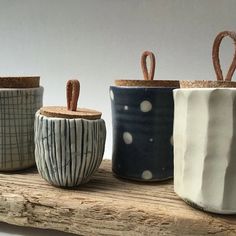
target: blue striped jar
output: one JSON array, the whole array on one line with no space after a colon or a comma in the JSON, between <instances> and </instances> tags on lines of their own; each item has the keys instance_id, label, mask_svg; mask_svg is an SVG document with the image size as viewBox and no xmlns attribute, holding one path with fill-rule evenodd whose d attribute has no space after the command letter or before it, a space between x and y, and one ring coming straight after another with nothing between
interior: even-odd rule
<instances>
[{"instance_id":1,"label":"blue striped jar","mask_svg":"<svg viewBox=\"0 0 236 236\"><path fill-rule=\"evenodd\" d=\"M173 117L174 113L173 90L179 87L179 81L167 81L153 80L155 63L154 55L150 52L144 52L141 59L144 76L144 80L119 80L115 81L116 86L110 86L110 94L112 113L113 137L112 166L112 170L116 176L132 180L144 181L162 181L173 177ZM143 64L147 56L151 57L151 71L149 76L147 72L147 66Z\"/></svg>"},{"instance_id":2,"label":"blue striped jar","mask_svg":"<svg viewBox=\"0 0 236 236\"><path fill-rule=\"evenodd\" d=\"M35 150L34 141L34 119L36 111L42 106L43 100L43 87L39 86L40 77L36 76L28 76L24 77L0 77L0 172L21 170L35 166L34 148Z\"/></svg>"},{"instance_id":3,"label":"blue striped jar","mask_svg":"<svg viewBox=\"0 0 236 236\"><path fill-rule=\"evenodd\" d=\"M55 186L66 187L74 187L82 184L88 182L91 177L101 164L103 158L106 136L106 128L104 120L100 118L101 114L97 117L87 116L97 111L85 109L76 109L76 111L68 111L63 107L43 107L36 113L35 122L35 154L37 167L40 174L46 181Z\"/></svg>"}]
</instances>

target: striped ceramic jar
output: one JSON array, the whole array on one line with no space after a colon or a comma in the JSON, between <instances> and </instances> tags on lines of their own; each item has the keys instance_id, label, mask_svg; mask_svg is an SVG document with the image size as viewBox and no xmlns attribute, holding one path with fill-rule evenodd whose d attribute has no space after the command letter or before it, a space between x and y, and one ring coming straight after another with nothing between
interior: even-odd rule
<instances>
[{"instance_id":1,"label":"striped ceramic jar","mask_svg":"<svg viewBox=\"0 0 236 236\"><path fill-rule=\"evenodd\" d=\"M12 171L24 169L35 165L34 150L34 117L37 110L42 106L43 94L43 90L42 86L37 88L28 88L22 89L14 88L8 88L0 89L0 171Z\"/></svg>"},{"instance_id":2,"label":"striped ceramic jar","mask_svg":"<svg viewBox=\"0 0 236 236\"><path fill-rule=\"evenodd\" d=\"M106 129L104 119L91 120L81 119L72 119L48 117L43 115L41 115L39 111L36 113L35 126L35 150L36 162L39 172L44 179L51 184L56 186L69 187L77 186L86 182L87 182L100 165L103 157L106 135Z\"/></svg>"}]
</instances>

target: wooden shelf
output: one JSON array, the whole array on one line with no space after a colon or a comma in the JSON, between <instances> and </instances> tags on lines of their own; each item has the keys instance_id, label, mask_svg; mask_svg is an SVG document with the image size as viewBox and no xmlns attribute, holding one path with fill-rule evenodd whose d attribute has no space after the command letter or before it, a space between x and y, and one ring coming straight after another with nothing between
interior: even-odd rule
<instances>
[{"instance_id":1,"label":"wooden shelf","mask_svg":"<svg viewBox=\"0 0 236 236\"><path fill-rule=\"evenodd\" d=\"M21 226L52 229L83 235L173 235L236 235L236 216L223 216L205 213L194 209L187 205L174 194L172 182L143 184L135 182L131 182L115 178L111 172L111 161L103 161L98 173L93 177L89 183L76 189L70 190L56 188L49 185L40 177L35 169L27 171L26 173L4 174L0 174L0 221Z\"/></svg>"}]
</instances>

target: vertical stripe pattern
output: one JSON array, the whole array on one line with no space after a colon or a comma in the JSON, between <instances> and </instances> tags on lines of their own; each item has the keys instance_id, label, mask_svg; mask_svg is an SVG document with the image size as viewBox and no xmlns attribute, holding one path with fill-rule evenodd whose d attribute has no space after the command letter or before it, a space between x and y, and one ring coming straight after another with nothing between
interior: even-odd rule
<instances>
[{"instance_id":1,"label":"vertical stripe pattern","mask_svg":"<svg viewBox=\"0 0 236 236\"><path fill-rule=\"evenodd\" d=\"M35 164L34 151L34 119L36 111L42 106L43 88L39 87L40 88L20 89L1 89L0 92L0 171L11 171L23 169L30 167Z\"/></svg>"},{"instance_id":2,"label":"vertical stripe pattern","mask_svg":"<svg viewBox=\"0 0 236 236\"><path fill-rule=\"evenodd\" d=\"M44 116L37 111L35 121L35 154L37 167L39 172L44 179L53 185L65 187L71 187L79 185L88 181L92 174L97 170L101 163L103 157L106 137L106 129L104 120L100 119L96 120L74 119L53 118Z\"/></svg>"}]
</instances>

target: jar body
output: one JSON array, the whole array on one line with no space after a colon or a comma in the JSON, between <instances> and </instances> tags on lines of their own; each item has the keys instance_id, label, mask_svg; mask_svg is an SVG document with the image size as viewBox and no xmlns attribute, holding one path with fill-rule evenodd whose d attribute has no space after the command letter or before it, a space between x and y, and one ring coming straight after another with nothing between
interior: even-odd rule
<instances>
[{"instance_id":1,"label":"jar body","mask_svg":"<svg viewBox=\"0 0 236 236\"><path fill-rule=\"evenodd\" d=\"M34 119L36 111L42 106L43 98L43 87L38 88L20 89L0 89L0 148L0 171L10 171L21 170L35 165L34 148Z\"/></svg>"},{"instance_id":2,"label":"jar body","mask_svg":"<svg viewBox=\"0 0 236 236\"><path fill-rule=\"evenodd\" d=\"M236 89L206 89L178 89L174 91L175 112L174 117L174 188L176 193L183 199L190 204L203 210L218 213L230 214L236 212L236 139L235 130L236 124Z\"/></svg>"},{"instance_id":3,"label":"jar body","mask_svg":"<svg viewBox=\"0 0 236 236\"><path fill-rule=\"evenodd\" d=\"M112 112L113 132L113 147L112 164L113 172L117 175L124 178L143 181L157 181L172 178L173 174L173 148L172 143L173 121L173 97L172 92L173 88L153 88L131 87L121 87L111 86L110 89Z\"/></svg>"},{"instance_id":4,"label":"jar body","mask_svg":"<svg viewBox=\"0 0 236 236\"><path fill-rule=\"evenodd\" d=\"M48 117L44 116L37 111L35 121L35 154L37 167L39 172L44 179L51 184L56 186L69 187L77 186L86 182L87 182L92 175L99 167L103 158L106 135L106 129L104 120L100 119L96 120L74 119L69 119Z\"/></svg>"}]
</instances>

